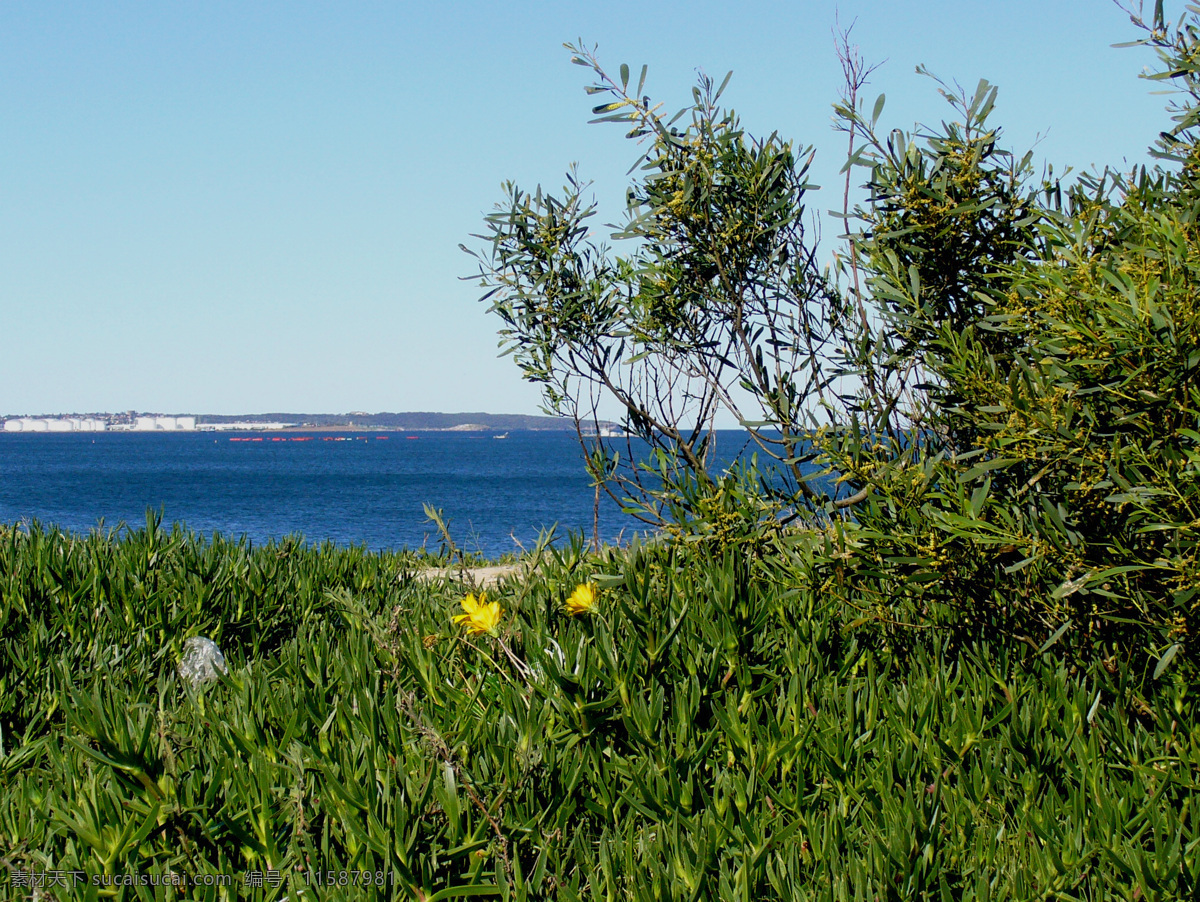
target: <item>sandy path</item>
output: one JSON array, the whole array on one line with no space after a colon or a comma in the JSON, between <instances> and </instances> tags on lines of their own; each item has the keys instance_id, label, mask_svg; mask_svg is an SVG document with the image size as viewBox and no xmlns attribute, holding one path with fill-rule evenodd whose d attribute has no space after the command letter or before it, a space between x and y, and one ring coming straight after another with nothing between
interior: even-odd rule
<instances>
[{"instance_id":1,"label":"sandy path","mask_svg":"<svg viewBox=\"0 0 1200 902\"><path fill-rule=\"evenodd\" d=\"M466 568L466 574L473 583L482 588L486 588L496 585L500 580L516 573L521 569L519 565L510 565ZM463 578L463 569L458 567L451 568L436 568L417 571L415 578L422 581L433 581L441 579L459 580Z\"/></svg>"}]
</instances>

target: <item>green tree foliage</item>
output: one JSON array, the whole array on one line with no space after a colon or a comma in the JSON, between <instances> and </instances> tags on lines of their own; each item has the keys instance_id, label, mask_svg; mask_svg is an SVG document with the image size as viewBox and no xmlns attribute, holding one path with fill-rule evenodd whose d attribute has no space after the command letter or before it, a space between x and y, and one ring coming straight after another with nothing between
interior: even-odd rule
<instances>
[{"instance_id":1,"label":"green tree foliage","mask_svg":"<svg viewBox=\"0 0 1200 902\"><path fill-rule=\"evenodd\" d=\"M853 593L893 616L925 618L937 607L1026 637L1071 634L1109 644L1146 639L1164 655L1195 644L1200 622L1196 591L1197 469L1200 416L1196 244L1197 181L1188 157L1195 152L1195 18L1180 25L1170 40L1160 16L1145 39L1163 52L1164 74L1185 83L1176 127L1159 139L1160 150L1175 166L1084 176L1068 186L1051 179L1030 187L1029 161L998 151L997 132L986 125L996 91L983 83L972 98L944 92L960 118L927 135L879 137L857 110L843 109L845 122L864 139L858 162L869 166L872 193L856 243L883 336L854 362L911 401L887 419L870 417L878 399L868 388L831 458L844 477L869 491L849 530L860 552L851 564L884 577L848 581Z\"/></svg>"},{"instance_id":2,"label":"green tree foliage","mask_svg":"<svg viewBox=\"0 0 1200 902\"><path fill-rule=\"evenodd\" d=\"M669 120L641 94L646 71L632 88L627 66L614 81L588 51L568 45L574 61L593 70L598 80L587 91L608 99L593 109L601 122L618 122L647 147L633 168L640 171L627 192L628 219L616 234L634 249L620 256L593 237L589 222L596 208L584 198L589 187L572 171L560 197L507 185L507 200L487 219L489 248L477 255L491 308L505 322L501 335L527 378L543 386L548 410L597 426L597 405L602 397L623 407L627 429L655 448L653 473L644 474L601 445L592 450L592 473L609 485L614 477L645 518L661 523L673 489L690 480L716 490L710 466L713 417L724 408L743 420L762 449L783 465L791 496L815 498L802 465L809 455L804 428L808 402L827 386L820 366L829 301L837 299L816 264L804 231L806 172L812 155L775 135L755 140L718 103L724 87L703 76L693 93L693 104Z\"/></svg>"},{"instance_id":3,"label":"green tree foliage","mask_svg":"<svg viewBox=\"0 0 1200 902\"><path fill-rule=\"evenodd\" d=\"M722 91L702 76L689 108L667 121L622 70L610 79L590 54L571 46L575 61L595 71L598 121L618 121L645 147L628 192L629 219L615 237L630 240L631 252L618 256L591 236L585 186L572 174L562 199L516 189L489 220L480 273L506 342L529 378L544 385L549 407L585 423L603 395L624 406L629 426L656 452L639 468L600 445L591 446L592 475L654 517L710 534L714 498L737 493L751 526L800 520L812 537L830 533L839 551L804 575L880 624L1005 630L1038 646L1051 635L1112 650L1133 640L1149 647L1149 664L1198 641L1197 544L1200 417L1197 287L1197 12L1169 28L1159 8L1140 42L1159 49L1163 80L1182 86L1173 127L1158 139L1159 166L1063 178L1033 175L1032 156L1007 152L991 119L998 90L984 81L969 95L937 81L952 114L938 126L880 133L881 96L868 114L859 96L863 66L847 68L851 91L835 109L852 145L848 169L867 173L868 199L850 215L849 247L834 277L819 270L803 224L808 154L776 136L753 139L718 102ZM713 417L722 409L735 415L759 445L767 474L713 472L708 451Z\"/></svg>"}]
</instances>

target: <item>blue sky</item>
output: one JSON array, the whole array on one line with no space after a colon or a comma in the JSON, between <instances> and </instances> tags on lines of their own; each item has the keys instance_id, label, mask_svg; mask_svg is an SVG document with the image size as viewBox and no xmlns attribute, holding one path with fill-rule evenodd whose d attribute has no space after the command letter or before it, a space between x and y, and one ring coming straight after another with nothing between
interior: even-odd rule
<instances>
[{"instance_id":1,"label":"blue sky","mask_svg":"<svg viewBox=\"0 0 1200 902\"><path fill-rule=\"evenodd\" d=\"M928 0L924 2L719 2L497 3L33 2L6 0L0 14L0 415L113 410L214 413L286 411L423 410L537 413L538 394L496 350L496 323L477 300L470 260L459 249L501 196L502 180L557 187L571 161L593 180L601 203L615 211L635 149L614 126L589 125L588 72L569 63L563 41L595 43L606 67L650 65L646 92L672 109L685 104L697 70L733 77L725 96L752 133L778 132L817 148L815 209L836 207L844 140L830 125L840 74L831 34L838 10L868 61L883 62L866 93L887 92L884 125L899 127L940 119L948 108L916 64L971 87L983 76L1001 87L995 115L1011 147L1035 152L1057 168L1141 162L1154 135L1165 126L1164 99L1136 75L1155 60L1147 50L1109 47L1136 36L1127 16L1106 0Z\"/></svg>"}]
</instances>

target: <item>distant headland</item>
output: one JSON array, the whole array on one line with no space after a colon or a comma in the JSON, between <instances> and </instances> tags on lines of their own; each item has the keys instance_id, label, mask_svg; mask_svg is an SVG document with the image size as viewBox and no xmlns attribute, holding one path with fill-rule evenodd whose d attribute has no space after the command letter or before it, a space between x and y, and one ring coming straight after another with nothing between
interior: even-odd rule
<instances>
[{"instance_id":1,"label":"distant headland","mask_svg":"<svg viewBox=\"0 0 1200 902\"><path fill-rule=\"evenodd\" d=\"M308 431L320 430L431 431L505 431L509 430L570 431L575 428L569 418L513 414L418 412L391 412L371 413L356 411L343 414L277 413L226 415L196 414L171 414L128 411L119 413L99 413L16 416L2 418L5 433L138 432L245 431L273 430ZM613 427L611 423L603 422L601 428Z\"/></svg>"}]
</instances>

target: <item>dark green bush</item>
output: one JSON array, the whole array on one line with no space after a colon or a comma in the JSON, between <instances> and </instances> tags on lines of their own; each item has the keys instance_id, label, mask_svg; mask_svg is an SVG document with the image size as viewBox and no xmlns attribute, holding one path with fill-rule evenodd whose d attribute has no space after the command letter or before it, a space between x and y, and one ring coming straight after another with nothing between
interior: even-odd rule
<instances>
[{"instance_id":1,"label":"dark green bush","mask_svg":"<svg viewBox=\"0 0 1200 902\"><path fill-rule=\"evenodd\" d=\"M865 137L873 194L856 244L887 339L872 349L874 374L915 398L902 425L895 415L873 416L876 398L863 394L855 426L827 443L832 466L867 497L846 529L855 559L845 562L847 595L897 620L954 619L971 631L1002 630L1040 645L1050 635L1103 656L1132 651L1151 668L1180 651L1194 656L1200 631L1196 533L1200 525L1200 280L1195 128L1194 24L1188 24L1164 53L1171 77L1185 81L1185 120L1165 141L1182 165L1028 186L1028 163L999 150L997 131L986 123L995 93L984 84L972 98L950 96L959 119L915 143L903 135L881 140L861 117L853 125Z\"/></svg>"},{"instance_id":2,"label":"dark green bush","mask_svg":"<svg viewBox=\"0 0 1200 902\"><path fill-rule=\"evenodd\" d=\"M576 417L594 478L628 506L689 540L757 550L787 524L836 535L837 558L814 557L805 578L898 640L903 629L946 628L966 641L999 631L1039 648L1052 636L1074 655L1134 655L1149 671L1196 652L1200 626L1196 540L1200 514L1200 328L1197 215L1200 196L1200 13L1193 10L1171 28L1158 8L1142 43L1160 50L1162 79L1180 87L1174 127L1160 137L1161 165L1076 178L1033 177L1031 158L1006 152L990 119L998 91L985 81L969 96L940 83L953 114L939 126L881 132L882 96L868 114L859 96L867 69L843 46L849 84L837 117L851 139L850 170L867 172L868 199L848 216L849 246L837 273L821 273L803 227L809 155L776 135L755 139L720 102L723 88L702 77L690 106L670 120L631 84L628 66L611 78L587 49L571 47L574 61L594 71L599 120L620 122L645 146L628 193L627 254L614 253L592 233L585 186L573 172L561 197L516 189L487 221L489 245L477 257L487 300L503 322L502 337L528 379L544 386L548 408ZM768 470L756 487L744 474L713 472L711 443L717 410L737 417ZM654 448L650 463L585 437L603 396L626 411L626 426Z\"/></svg>"}]
</instances>

